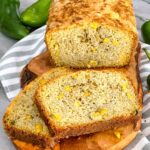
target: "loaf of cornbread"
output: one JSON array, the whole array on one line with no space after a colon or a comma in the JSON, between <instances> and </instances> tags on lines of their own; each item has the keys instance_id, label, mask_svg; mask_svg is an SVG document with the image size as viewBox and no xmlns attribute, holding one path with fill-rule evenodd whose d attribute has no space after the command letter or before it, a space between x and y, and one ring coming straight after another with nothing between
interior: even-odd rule
<instances>
[{"instance_id":1,"label":"loaf of cornbread","mask_svg":"<svg viewBox=\"0 0 150 150\"><path fill-rule=\"evenodd\" d=\"M55 140L53 136L53 131L48 130L48 129L43 120L41 119L40 114L34 102L33 98L38 85L42 84L50 79L51 79L60 75L65 74L70 71L69 69L61 68L56 68L49 71L33 81L22 90L16 98L12 101L10 105L7 109L3 119L4 126L7 132L10 136L11 138L15 138L24 141L39 145L42 147L49 147L54 145Z\"/></svg>"},{"instance_id":2,"label":"loaf of cornbread","mask_svg":"<svg viewBox=\"0 0 150 150\"><path fill-rule=\"evenodd\" d=\"M132 0L64 0L58 0L54 1L50 9L45 39L47 47L56 66L67 66L77 68L84 68L107 67L119 67L124 66L129 64L132 53L135 49L138 41L135 18L132 5Z\"/></svg>"},{"instance_id":3,"label":"loaf of cornbread","mask_svg":"<svg viewBox=\"0 0 150 150\"><path fill-rule=\"evenodd\" d=\"M72 136L77 136L96 132L100 131L104 131L116 127L127 124L131 122L135 122L139 119L140 115L141 107L141 103L138 98L138 93L134 88L131 82L124 72L119 71L111 69L104 69L99 71L93 70L89 70L79 71L65 75L64 75L46 83L39 87L36 93L35 97L35 101L48 127L54 131L56 137L60 138L64 138Z\"/></svg>"}]
</instances>

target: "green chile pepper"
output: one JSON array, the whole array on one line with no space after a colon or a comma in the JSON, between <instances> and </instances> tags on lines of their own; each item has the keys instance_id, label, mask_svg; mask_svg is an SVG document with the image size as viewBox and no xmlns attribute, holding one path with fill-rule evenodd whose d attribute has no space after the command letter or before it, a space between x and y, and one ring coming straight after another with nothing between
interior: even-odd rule
<instances>
[{"instance_id":1,"label":"green chile pepper","mask_svg":"<svg viewBox=\"0 0 150 150\"><path fill-rule=\"evenodd\" d=\"M149 90L150 88L150 75L148 75L147 79L147 83Z\"/></svg>"},{"instance_id":2,"label":"green chile pepper","mask_svg":"<svg viewBox=\"0 0 150 150\"><path fill-rule=\"evenodd\" d=\"M28 28L27 28L23 25L19 19L18 12L18 11L20 4L19 0L1 0L0 7L0 32L4 33L5 34L10 37L18 40L26 36L29 32Z\"/></svg>"},{"instance_id":3,"label":"green chile pepper","mask_svg":"<svg viewBox=\"0 0 150 150\"><path fill-rule=\"evenodd\" d=\"M145 48L143 49L147 56L150 61L150 52L147 52L149 51ZM147 83L149 90L150 88L150 75L148 75L147 79Z\"/></svg>"},{"instance_id":4,"label":"green chile pepper","mask_svg":"<svg viewBox=\"0 0 150 150\"><path fill-rule=\"evenodd\" d=\"M143 49L146 54L148 59L150 60L150 52L147 52L149 51L145 48Z\"/></svg>"},{"instance_id":5,"label":"green chile pepper","mask_svg":"<svg viewBox=\"0 0 150 150\"><path fill-rule=\"evenodd\" d=\"M26 25L33 27L39 27L45 24L47 20L48 16L48 12L50 4L51 4L51 0L38 0L38 1L34 3L24 11L22 12L21 17L21 21Z\"/></svg>"},{"instance_id":6,"label":"green chile pepper","mask_svg":"<svg viewBox=\"0 0 150 150\"><path fill-rule=\"evenodd\" d=\"M150 21L148 21L143 24L141 29L143 38L145 43L150 44Z\"/></svg>"}]
</instances>

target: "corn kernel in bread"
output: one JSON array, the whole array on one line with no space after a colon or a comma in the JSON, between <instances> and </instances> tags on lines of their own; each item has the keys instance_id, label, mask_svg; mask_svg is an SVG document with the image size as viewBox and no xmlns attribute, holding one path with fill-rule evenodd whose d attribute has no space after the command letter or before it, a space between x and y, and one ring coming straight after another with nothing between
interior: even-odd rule
<instances>
[{"instance_id":1,"label":"corn kernel in bread","mask_svg":"<svg viewBox=\"0 0 150 150\"><path fill-rule=\"evenodd\" d=\"M135 18L133 11L132 2L131 0L106 0L108 1L100 0L80 0L82 1L74 0L66 0L64 1L53 1L53 3L49 13L48 26L47 24L46 41L47 47L55 64L58 66L70 66L76 68L84 68L107 67L118 67L127 65L130 61L132 51L134 51L137 45L138 37L137 39L137 34Z\"/></svg>"},{"instance_id":2,"label":"corn kernel in bread","mask_svg":"<svg viewBox=\"0 0 150 150\"><path fill-rule=\"evenodd\" d=\"M68 72L70 70L63 68L57 68L49 71L33 81L23 89L20 93L12 102L8 108L3 119L4 125L6 130L11 137L20 139L21 140L29 142L43 146L43 147L48 144L53 144L52 138L53 132L48 130L48 129L43 120L41 119L40 114L35 104L34 105L33 97L36 90L38 86L39 85L53 78Z\"/></svg>"},{"instance_id":3,"label":"corn kernel in bread","mask_svg":"<svg viewBox=\"0 0 150 150\"><path fill-rule=\"evenodd\" d=\"M128 123L134 121L138 118L137 114L140 108L140 105L135 90L130 81L122 71L109 70L94 71L96 70L78 71L78 72L62 76L39 87L36 93L36 102L38 107L40 111L43 115L48 126L48 127L52 128L56 136L62 138L70 136L74 136L106 130L119 125ZM65 89L66 85L72 91L66 91ZM127 85L125 90L122 89L122 85ZM62 97L58 97L60 93L64 95ZM130 97L128 96L130 93ZM76 78L73 77L76 76Z\"/></svg>"}]
</instances>

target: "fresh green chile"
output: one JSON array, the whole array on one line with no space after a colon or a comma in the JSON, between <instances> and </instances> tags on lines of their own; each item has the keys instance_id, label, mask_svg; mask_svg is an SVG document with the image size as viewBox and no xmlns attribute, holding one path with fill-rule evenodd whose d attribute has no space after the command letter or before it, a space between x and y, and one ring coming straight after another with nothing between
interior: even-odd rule
<instances>
[{"instance_id":1,"label":"fresh green chile","mask_svg":"<svg viewBox=\"0 0 150 150\"><path fill-rule=\"evenodd\" d=\"M10 37L18 40L24 37L29 34L29 32L28 28L25 27L21 22L19 18L18 11L20 4L19 0L1 0L0 7L0 32L1 32Z\"/></svg>"},{"instance_id":2,"label":"fresh green chile","mask_svg":"<svg viewBox=\"0 0 150 150\"><path fill-rule=\"evenodd\" d=\"M142 32L142 36L145 43L150 44L150 21L146 21L142 26L141 30Z\"/></svg>"},{"instance_id":3,"label":"fresh green chile","mask_svg":"<svg viewBox=\"0 0 150 150\"><path fill-rule=\"evenodd\" d=\"M148 59L150 60L150 53L146 48L142 49L144 50L146 54ZM147 83L149 90L150 88L150 73L147 78Z\"/></svg>"},{"instance_id":4,"label":"fresh green chile","mask_svg":"<svg viewBox=\"0 0 150 150\"><path fill-rule=\"evenodd\" d=\"M143 49L146 54L148 59L150 60L150 52L145 48Z\"/></svg>"},{"instance_id":5,"label":"fresh green chile","mask_svg":"<svg viewBox=\"0 0 150 150\"><path fill-rule=\"evenodd\" d=\"M36 28L41 26L45 24L48 18L48 12L51 2L51 0L38 0L38 1L34 3L24 11L22 12L21 16L21 20L24 24L32 27L36 27Z\"/></svg>"},{"instance_id":6,"label":"fresh green chile","mask_svg":"<svg viewBox=\"0 0 150 150\"><path fill-rule=\"evenodd\" d=\"M150 75L148 75L147 79L147 83L149 90L150 88Z\"/></svg>"}]
</instances>

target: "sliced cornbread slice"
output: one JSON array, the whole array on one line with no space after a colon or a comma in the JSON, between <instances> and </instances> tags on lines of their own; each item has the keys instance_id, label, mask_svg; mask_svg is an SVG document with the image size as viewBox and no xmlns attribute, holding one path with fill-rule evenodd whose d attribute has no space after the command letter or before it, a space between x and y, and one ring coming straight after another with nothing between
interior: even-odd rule
<instances>
[{"instance_id":1,"label":"sliced cornbread slice","mask_svg":"<svg viewBox=\"0 0 150 150\"><path fill-rule=\"evenodd\" d=\"M36 100L35 101L49 128L54 130L55 136L58 136L60 138L64 138L72 136L75 136L107 130L130 122L134 122L140 117L139 112L141 108L140 103L138 99L138 95L135 90L130 81L127 77L123 72L114 70L107 69L105 70L97 71L93 70L79 71L78 72L62 76L39 87L37 91L35 96Z\"/></svg>"},{"instance_id":2,"label":"sliced cornbread slice","mask_svg":"<svg viewBox=\"0 0 150 150\"><path fill-rule=\"evenodd\" d=\"M66 0L64 1L53 1L49 14L49 20L48 18L46 37L45 37L48 50L49 50L52 58L54 62L57 66L70 66L75 68L79 68L108 67L118 67L128 65L130 60L132 51L134 51L137 45L138 40L137 35L136 25L135 18L133 11L132 0L106 0L108 1L100 0Z\"/></svg>"},{"instance_id":3,"label":"sliced cornbread slice","mask_svg":"<svg viewBox=\"0 0 150 150\"><path fill-rule=\"evenodd\" d=\"M43 147L47 146L51 146L54 144L53 133L51 130L50 132L42 119L41 120L40 114L35 104L34 105L33 97L37 87L44 82L48 80L58 76L66 73L69 72L69 69L61 68L57 68L49 71L33 81L22 90L16 98L12 101L10 105L7 109L3 119L4 126L7 132L12 138L16 138L27 142L31 142L34 144L40 145Z\"/></svg>"}]
</instances>

